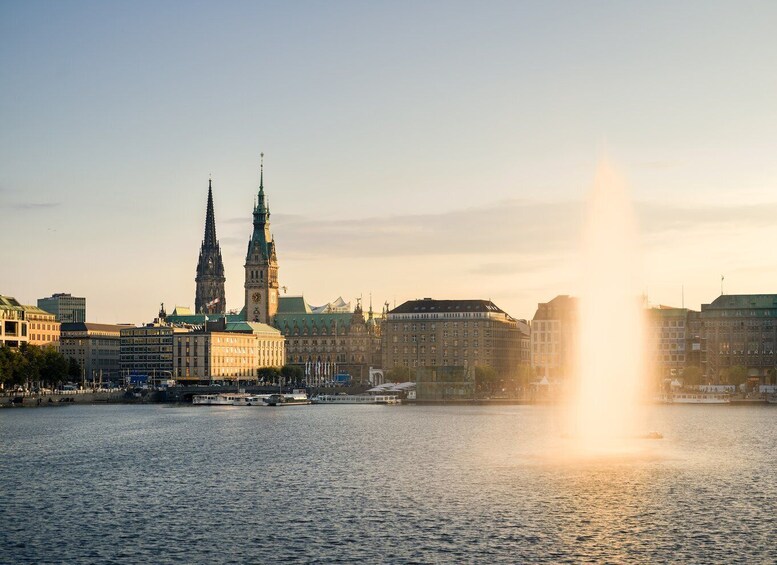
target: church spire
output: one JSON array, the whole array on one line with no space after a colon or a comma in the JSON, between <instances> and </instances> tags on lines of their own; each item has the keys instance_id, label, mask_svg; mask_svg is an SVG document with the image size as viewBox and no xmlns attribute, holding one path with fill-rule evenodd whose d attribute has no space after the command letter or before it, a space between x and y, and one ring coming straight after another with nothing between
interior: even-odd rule
<instances>
[{"instance_id":1,"label":"church spire","mask_svg":"<svg viewBox=\"0 0 777 565\"><path fill-rule=\"evenodd\" d=\"M215 219L212 188L212 179L209 177L209 181L204 236L199 255L195 280L196 284L195 309L197 313L214 314L225 312L225 293L224 286L225 280L223 263L220 249L216 235Z\"/></svg>"},{"instance_id":2,"label":"church spire","mask_svg":"<svg viewBox=\"0 0 777 565\"><path fill-rule=\"evenodd\" d=\"M212 191L212 181L209 177L209 184L207 204L204 238L203 243L204 247L213 247L217 245L215 222Z\"/></svg>"}]
</instances>

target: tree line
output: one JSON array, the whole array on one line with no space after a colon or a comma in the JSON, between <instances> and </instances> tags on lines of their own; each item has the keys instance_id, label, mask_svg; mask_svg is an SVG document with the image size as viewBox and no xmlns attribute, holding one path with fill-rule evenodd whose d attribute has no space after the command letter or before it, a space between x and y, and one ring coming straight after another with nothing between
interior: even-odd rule
<instances>
[{"instance_id":1,"label":"tree line","mask_svg":"<svg viewBox=\"0 0 777 565\"><path fill-rule=\"evenodd\" d=\"M5 387L34 383L38 383L42 386L55 387L65 382L80 379L81 373L80 364L73 358L66 358L52 346L45 346L41 347L22 343L18 349L14 349L7 346L0 347L0 383Z\"/></svg>"}]
</instances>

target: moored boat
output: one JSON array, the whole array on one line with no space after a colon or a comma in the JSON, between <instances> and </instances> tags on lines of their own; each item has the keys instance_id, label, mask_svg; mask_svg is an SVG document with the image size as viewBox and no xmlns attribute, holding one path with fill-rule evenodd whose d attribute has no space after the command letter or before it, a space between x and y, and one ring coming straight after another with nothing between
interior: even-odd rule
<instances>
[{"instance_id":1,"label":"moored boat","mask_svg":"<svg viewBox=\"0 0 777 565\"><path fill-rule=\"evenodd\" d=\"M264 401L272 395L268 394L249 394L245 396L234 400L233 401L233 406L264 406L266 405Z\"/></svg>"},{"instance_id":2,"label":"moored boat","mask_svg":"<svg viewBox=\"0 0 777 565\"><path fill-rule=\"evenodd\" d=\"M318 395L312 399L313 403L318 404L378 404L382 405L391 404L400 404L401 400L395 395L382 395L360 394L356 395L339 394L335 395Z\"/></svg>"},{"instance_id":3,"label":"moored boat","mask_svg":"<svg viewBox=\"0 0 777 565\"><path fill-rule=\"evenodd\" d=\"M220 393L216 394L212 394L194 395L192 398L192 405L211 405L230 406L235 405L235 402L242 402L245 397L252 396L246 393Z\"/></svg>"},{"instance_id":4,"label":"moored boat","mask_svg":"<svg viewBox=\"0 0 777 565\"><path fill-rule=\"evenodd\" d=\"M273 394L264 399L263 401L266 406L280 406L303 405L308 405L313 403L304 391L295 390L293 393L283 393Z\"/></svg>"},{"instance_id":5,"label":"moored boat","mask_svg":"<svg viewBox=\"0 0 777 565\"><path fill-rule=\"evenodd\" d=\"M674 392L659 395L657 399L660 403L669 404L730 404L731 400L730 395L723 393L691 392Z\"/></svg>"}]
</instances>

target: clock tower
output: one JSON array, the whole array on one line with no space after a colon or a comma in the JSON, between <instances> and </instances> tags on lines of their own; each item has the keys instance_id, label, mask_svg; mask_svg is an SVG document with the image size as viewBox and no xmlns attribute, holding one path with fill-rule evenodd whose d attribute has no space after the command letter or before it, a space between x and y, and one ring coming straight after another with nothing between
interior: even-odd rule
<instances>
[{"instance_id":1,"label":"clock tower","mask_svg":"<svg viewBox=\"0 0 777 565\"><path fill-rule=\"evenodd\" d=\"M266 202L263 184L263 152L260 167L260 186L253 212L253 232L248 245L245 267L245 320L272 325L278 308L279 292L277 259L274 240L270 231L270 214L269 207Z\"/></svg>"}]
</instances>

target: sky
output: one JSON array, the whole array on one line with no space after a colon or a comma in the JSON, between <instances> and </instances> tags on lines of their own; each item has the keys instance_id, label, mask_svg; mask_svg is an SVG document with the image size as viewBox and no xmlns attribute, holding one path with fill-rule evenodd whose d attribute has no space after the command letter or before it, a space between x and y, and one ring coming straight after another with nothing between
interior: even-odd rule
<instances>
[{"instance_id":1,"label":"sky","mask_svg":"<svg viewBox=\"0 0 777 565\"><path fill-rule=\"evenodd\" d=\"M651 303L697 308L720 295L722 274L725 293L777 293L777 40L776 2L477 2L71 2L5 1L0 2L0 223L0 293L30 304L57 291L86 297L90 322L143 323L153 319L161 303L194 307L195 271L204 225L208 178L212 175L217 229L225 264L227 308L242 308L245 254L259 174L259 153L264 152L265 186L278 253L280 285L314 305L372 295L375 309L416 298L489 298L516 318L532 318L538 302L578 292L581 219L599 160L605 154L628 184L639 221L645 292Z\"/></svg>"}]
</instances>

